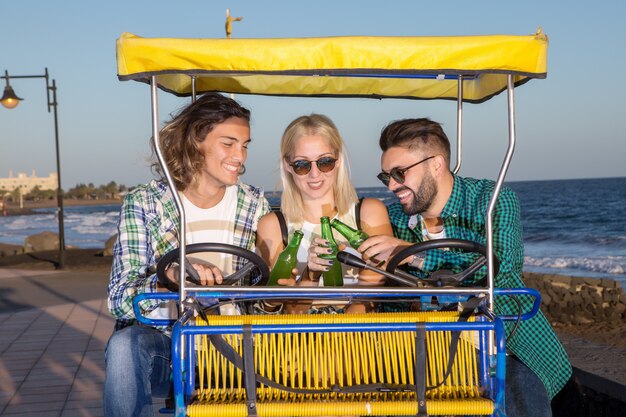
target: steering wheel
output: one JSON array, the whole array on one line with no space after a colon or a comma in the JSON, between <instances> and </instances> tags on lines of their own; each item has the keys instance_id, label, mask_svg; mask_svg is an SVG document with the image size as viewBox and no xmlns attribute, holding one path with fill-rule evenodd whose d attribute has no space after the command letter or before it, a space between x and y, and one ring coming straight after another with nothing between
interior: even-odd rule
<instances>
[{"instance_id":1,"label":"steering wheel","mask_svg":"<svg viewBox=\"0 0 626 417\"><path fill-rule=\"evenodd\" d=\"M435 286L458 286L466 279L472 276L482 267L487 264L487 251L485 246L472 241L457 239L438 239L417 243L400 251L389 260L386 269L387 272L394 274L401 261L412 255L433 249L449 248L450 249L460 249L472 253L477 253L481 255L476 261L460 272L456 274L449 270L444 269L432 272L420 280ZM499 260L494 256L494 276L498 274L499 270ZM483 285L482 280L474 284Z\"/></svg>"},{"instance_id":2,"label":"steering wheel","mask_svg":"<svg viewBox=\"0 0 626 417\"><path fill-rule=\"evenodd\" d=\"M234 255L245 258L248 262L240 269L227 277L223 277L223 281L221 285L232 285L239 282L257 268L260 273L260 278L255 285L266 285L270 273L268 266L262 258L253 252L237 246L220 243L199 243L187 245L186 250L187 254L211 252ZM179 261L180 256L179 254L180 250L177 248L164 255L157 263L156 271L158 282L171 291L178 291L178 283L173 282L167 278L165 271L172 263ZM187 280L194 284L201 285L200 279L197 272L187 258L185 263L186 267Z\"/></svg>"}]
</instances>

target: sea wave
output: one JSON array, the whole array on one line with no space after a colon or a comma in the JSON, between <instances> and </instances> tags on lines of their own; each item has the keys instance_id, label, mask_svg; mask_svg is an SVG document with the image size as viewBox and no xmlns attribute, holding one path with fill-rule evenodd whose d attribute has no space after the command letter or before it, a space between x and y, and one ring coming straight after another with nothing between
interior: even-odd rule
<instances>
[{"instance_id":1,"label":"sea wave","mask_svg":"<svg viewBox=\"0 0 626 417\"><path fill-rule=\"evenodd\" d=\"M119 206L82 206L68 207L64 216L64 223L65 241L67 245L83 248L102 248L106 240L116 232L117 221L119 216ZM58 223L55 209L38 209L37 214L18 216L10 216L0 217L0 242L4 243L22 245L26 237L46 231L58 233Z\"/></svg>"},{"instance_id":2,"label":"sea wave","mask_svg":"<svg viewBox=\"0 0 626 417\"><path fill-rule=\"evenodd\" d=\"M597 275L615 276L619 278L626 278L626 256L587 257L567 257L563 256L547 257L534 257L526 256L524 259L524 268L530 270L534 269L567 271L568 275L571 271L575 271L589 275L589 273Z\"/></svg>"},{"instance_id":3,"label":"sea wave","mask_svg":"<svg viewBox=\"0 0 626 417\"><path fill-rule=\"evenodd\" d=\"M94 212L87 215L81 214L72 214L66 217L65 224L76 233L85 235L104 234L108 234L110 235L114 233L118 217L117 213Z\"/></svg>"}]
</instances>

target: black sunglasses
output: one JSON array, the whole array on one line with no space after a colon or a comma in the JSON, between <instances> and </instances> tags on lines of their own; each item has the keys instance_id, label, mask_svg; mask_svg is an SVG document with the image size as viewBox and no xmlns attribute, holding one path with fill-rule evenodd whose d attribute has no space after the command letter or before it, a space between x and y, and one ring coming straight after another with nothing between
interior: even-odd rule
<instances>
[{"instance_id":1,"label":"black sunglasses","mask_svg":"<svg viewBox=\"0 0 626 417\"><path fill-rule=\"evenodd\" d=\"M297 175L304 175L308 174L311 170L313 161L315 162L320 172L325 173L332 171L334 169L337 159L332 157L323 157L315 161L304 160L297 160L289 164Z\"/></svg>"},{"instance_id":2,"label":"black sunglasses","mask_svg":"<svg viewBox=\"0 0 626 417\"><path fill-rule=\"evenodd\" d=\"M384 172L378 173L377 178L386 186L388 186L391 178L393 178L398 184L403 184L405 180L405 173L410 169L420 164L437 156L438 155L433 155L417 162L407 167L403 168L394 168L388 173Z\"/></svg>"}]
</instances>

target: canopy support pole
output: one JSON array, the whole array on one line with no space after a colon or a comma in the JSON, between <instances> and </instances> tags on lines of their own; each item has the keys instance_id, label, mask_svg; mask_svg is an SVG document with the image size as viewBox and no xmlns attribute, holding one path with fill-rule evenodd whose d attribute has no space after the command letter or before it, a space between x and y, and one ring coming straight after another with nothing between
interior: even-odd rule
<instances>
[{"instance_id":1,"label":"canopy support pole","mask_svg":"<svg viewBox=\"0 0 626 417\"><path fill-rule=\"evenodd\" d=\"M455 168L453 169L453 173L457 174L460 169L462 162L462 121L463 99L463 76L459 74L458 79L458 84L457 107L457 156Z\"/></svg>"},{"instance_id":2,"label":"canopy support pole","mask_svg":"<svg viewBox=\"0 0 626 417\"><path fill-rule=\"evenodd\" d=\"M160 146L159 133L158 106L158 88L156 76L151 76L151 95L152 117L152 129L154 146L156 155L173 197L180 217L179 234L180 249L179 270L179 310L182 315L184 312L184 301L186 292L185 283L186 242L186 219L182 201L177 191L176 186L167 165Z\"/></svg>"},{"instance_id":3,"label":"canopy support pole","mask_svg":"<svg viewBox=\"0 0 626 417\"><path fill-rule=\"evenodd\" d=\"M495 209L497 199L500 192L514 152L516 140L515 133L515 112L513 75L509 74L507 78L508 121L508 132L509 140L507 149L504 160L497 178L494 190L488 206L487 217L487 237L486 235L488 281L489 295L488 306L491 311L494 307L494 289L495 283L493 258L494 254L493 233L493 213ZM494 354L494 343L493 332L490 332L490 341L489 346L490 350L490 354Z\"/></svg>"}]
</instances>

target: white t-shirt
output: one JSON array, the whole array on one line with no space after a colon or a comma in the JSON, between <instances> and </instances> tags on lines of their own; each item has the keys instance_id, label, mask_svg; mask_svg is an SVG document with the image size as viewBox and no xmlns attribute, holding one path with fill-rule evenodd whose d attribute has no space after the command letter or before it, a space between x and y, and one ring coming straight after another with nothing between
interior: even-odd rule
<instances>
[{"instance_id":1,"label":"white t-shirt","mask_svg":"<svg viewBox=\"0 0 626 417\"><path fill-rule=\"evenodd\" d=\"M237 186L230 186L226 188L224 196L220 202L215 206L207 209L200 208L191 203L181 192L181 197L186 217L186 244L214 242L229 244L234 244L234 215L237 205ZM226 276L232 273L232 259L230 255L215 253L200 253L188 255L188 259L200 263L204 261L209 262L215 265L222 271L224 276Z\"/></svg>"},{"instance_id":2,"label":"white t-shirt","mask_svg":"<svg viewBox=\"0 0 626 417\"><path fill-rule=\"evenodd\" d=\"M422 223L422 227L423 241L436 240L444 239L446 238L445 229L443 229L438 232L430 232L427 227L423 224ZM448 248L444 248L444 250L446 249Z\"/></svg>"}]
</instances>

